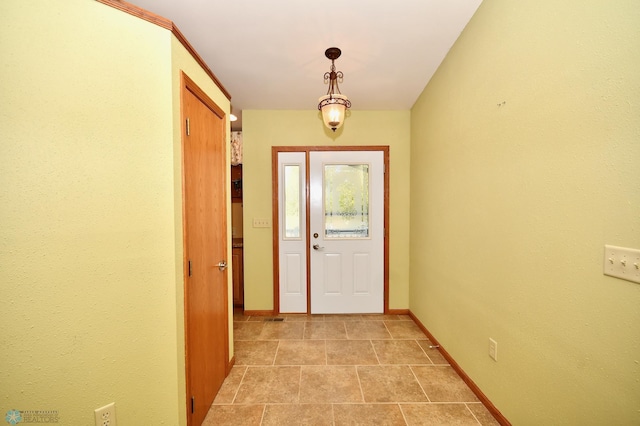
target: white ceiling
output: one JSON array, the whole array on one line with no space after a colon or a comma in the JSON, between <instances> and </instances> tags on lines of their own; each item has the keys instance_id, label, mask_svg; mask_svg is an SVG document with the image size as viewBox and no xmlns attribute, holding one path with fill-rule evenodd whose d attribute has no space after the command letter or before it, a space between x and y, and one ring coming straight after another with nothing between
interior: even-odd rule
<instances>
[{"instance_id":1,"label":"white ceiling","mask_svg":"<svg viewBox=\"0 0 640 426\"><path fill-rule=\"evenodd\" d=\"M129 0L134 4L173 21L232 96L232 111L238 116L243 109L316 109L318 98L328 91L322 76L330 68L330 61L324 55L326 48L336 46L342 50L342 56L336 60L336 68L344 73L344 80L340 85L341 92L350 98L353 110L405 110L410 109L480 4L482 0L272 0Z\"/></svg>"}]
</instances>

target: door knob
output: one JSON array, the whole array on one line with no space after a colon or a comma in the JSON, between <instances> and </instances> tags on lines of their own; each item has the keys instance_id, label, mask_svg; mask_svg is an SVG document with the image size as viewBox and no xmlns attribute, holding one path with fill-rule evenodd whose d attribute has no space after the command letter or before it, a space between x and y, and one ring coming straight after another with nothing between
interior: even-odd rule
<instances>
[{"instance_id":1,"label":"door knob","mask_svg":"<svg viewBox=\"0 0 640 426\"><path fill-rule=\"evenodd\" d=\"M224 260L223 260L216 265L218 266L220 271L222 271L227 268L228 265L226 261Z\"/></svg>"},{"instance_id":2,"label":"door knob","mask_svg":"<svg viewBox=\"0 0 640 426\"><path fill-rule=\"evenodd\" d=\"M319 244L314 244L313 247L314 250L320 250L325 248L318 245Z\"/></svg>"}]
</instances>

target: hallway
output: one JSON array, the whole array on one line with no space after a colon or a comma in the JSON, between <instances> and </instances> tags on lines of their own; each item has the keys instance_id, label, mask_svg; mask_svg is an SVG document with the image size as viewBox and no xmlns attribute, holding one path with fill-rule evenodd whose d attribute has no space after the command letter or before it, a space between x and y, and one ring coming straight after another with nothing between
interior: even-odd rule
<instances>
[{"instance_id":1,"label":"hallway","mask_svg":"<svg viewBox=\"0 0 640 426\"><path fill-rule=\"evenodd\" d=\"M261 426L272 425L493 425L498 424L437 350L429 347L431 343L408 315L282 315L277 318L245 316L238 312L234 318L235 365L223 385L203 424L209 426L234 425Z\"/></svg>"}]
</instances>

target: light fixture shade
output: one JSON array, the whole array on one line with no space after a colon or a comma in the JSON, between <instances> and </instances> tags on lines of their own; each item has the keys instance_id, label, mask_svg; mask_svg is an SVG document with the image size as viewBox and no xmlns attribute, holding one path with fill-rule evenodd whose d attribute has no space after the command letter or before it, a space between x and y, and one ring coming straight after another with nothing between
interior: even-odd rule
<instances>
[{"instance_id":1,"label":"light fixture shade","mask_svg":"<svg viewBox=\"0 0 640 426\"><path fill-rule=\"evenodd\" d=\"M322 112L323 120L326 126L333 131L341 127L344 122L346 108L350 106L350 102L346 96L341 94L333 94L322 96L319 100L319 108Z\"/></svg>"}]
</instances>

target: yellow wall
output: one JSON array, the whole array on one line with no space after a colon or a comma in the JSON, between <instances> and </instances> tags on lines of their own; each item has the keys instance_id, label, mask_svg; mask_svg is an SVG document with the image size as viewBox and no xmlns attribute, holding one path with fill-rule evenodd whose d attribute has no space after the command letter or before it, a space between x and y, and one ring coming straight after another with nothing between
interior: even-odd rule
<instances>
[{"instance_id":1,"label":"yellow wall","mask_svg":"<svg viewBox=\"0 0 640 426\"><path fill-rule=\"evenodd\" d=\"M0 278L3 300L0 316L2 378L0 382L0 414L10 410L58 410L61 424L93 425L93 410L115 400L120 424L185 424L184 353L182 298L182 251L178 113L176 72L181 63L226 112L230 108L179 49L168 31L91 0L44 2L33 0L6 0L0 3L0 92L3 98L0 107Z\"/></svg>"},{"instance_id":2,"label":"yellow wall","mask_svg":"<svg viewBox=\"0 0 640 426\"><path fill-rule=\"evenodd\" d=\"M273 310L273 277L272 228L252 228L253 218L272 218L271 159L271 146L339 146L390 145L390 296L389 305L391 309L408 309L408 292L409 186L409 111L352 111L342 128L335 134L325 128L317 111L266 111L251 110L243 112L243 153L244 261L245 310Z\"/></svg>"},{"instance_id":3,"label":"yellow wall","mask_svg":"<svg viewBox=\"0 0 640 426\"><path fill-rule=\"evenodd\" d=\"M590 1L485 0L415 105L411 115L411 265L410 308L513 424L623 425L640 424L640 285L602 275L604 243L640 248L640 3L632 0L610 2ZM498 363L488 357L488 338L498 340Z\"/></svg>"}]
</instances>

